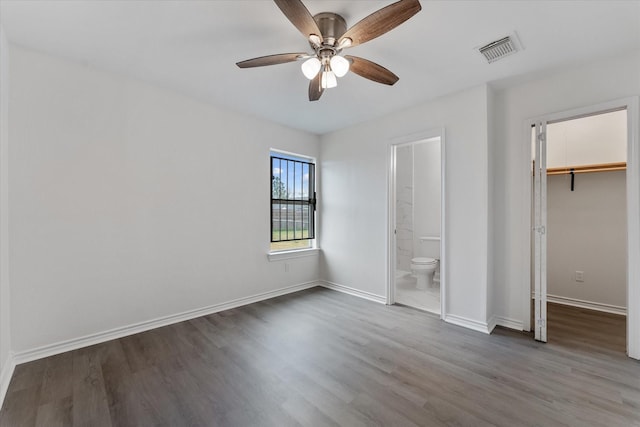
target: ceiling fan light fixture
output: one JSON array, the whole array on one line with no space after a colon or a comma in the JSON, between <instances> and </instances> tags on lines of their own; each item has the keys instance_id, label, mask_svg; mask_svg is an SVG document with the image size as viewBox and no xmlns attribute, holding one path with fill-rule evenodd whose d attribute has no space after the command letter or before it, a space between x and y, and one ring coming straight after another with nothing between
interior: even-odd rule
<instances>
[{"instance_id":1,"label":"ceiling fan light fixture","mask_svg":"<svg viewBox=\"0 0 640 427\"><path fill-rule=\"evenodd\" d=\"M348 73L350 65L349 61L343 57L338 55L336 55L331 58L330 62L331 68L337 77L342 77Z\"/></svg>"},{"instance_id":2,"label":"ceiling fan light fixture","mask_svg":"<svg viewBox=\"0 0 640 427\"><path fill-rule=\"evenodd\" d=\"M389 85L395 84L400 78L380 65L368 60L349 55L341 56L343 49L360 45L389 32L409 19L421 10L420 0L399 0L368 15L349 28L344 18L340 14L332 12L323 12L312 15L301 0L273 0L286 17L307 40L311 48L312 53L287 53L263 56L235 63L240 68L249 68L280 64L297 61L303 61L301 69L306 78L310 79L308 93L309 101L318 101L325 89L337 87L337 77L342 77L351 72L374 82Z\"/></svg>"},{"instance_id":3,"label":"ceiling fan light fixture","mask_svg":"<svg viewBox=\"0 0 640 427\"><path fill-rule=\"evenodd\" d=\"M345 37L340 40L338 44L337 49L342 50L342 49L350 47L352 43L352 39L347 37Z\"/></svg>"},{"instance_id":4,"label":"ceiling fan light fixture","mask_svg":"<svg viewBox=\"0 0 640 427\"><path fill-rule=\"evenodd\" d=\"M312 33L309 37L309 41L312 46L314 49L320 47L322 43L322 40L319 35L313 34Z\"/></svg>"},{"instance_id":5,"label":"ceiling fan light fixture","mask_svg":"<svg viewBox=\"0 0 640 427\"><path fill-rule=\"evenodd\" d=\"M337 86L337 81L335 73L329 68L328 67L322 72L321 85L322 89L326 89L333 88Z\"/></svg>"},{"instance_id":6,"label":"ceiling fan light fixture","mask_svg":"<svg viewBox=\"0 0 640 427\"><path fill-rule=\"evenodd\" d=\"M322 65L319 59L315 57L312 57L302 63L301 68L304 75L307 79L312 80L320 71Z\"/></svg>"}]
</instances>

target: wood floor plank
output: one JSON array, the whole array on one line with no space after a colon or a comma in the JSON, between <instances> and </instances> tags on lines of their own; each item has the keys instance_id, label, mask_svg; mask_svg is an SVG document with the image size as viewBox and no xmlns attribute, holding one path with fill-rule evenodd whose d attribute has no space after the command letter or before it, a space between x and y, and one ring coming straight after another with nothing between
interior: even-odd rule
<instances>
[{"instance_id":1,"label":"wood floor plank","mask_svg":"<svg viewBox=\"0 0 640 427\"><path fill-rule=\"evenodd\" d=\"M17 366L0 413L0 427L65 426L154 426L389 426L640 426L640 363L625 357L625 318L549 304L549 344L536 343L530 334L497 328L491 336L444 323L435 316L405 307L386 306L321 288L313 288Z\"/></svg>"},{"instance_id":2,"label":"wood floor plank","mask_svg":"<svg viewBox=\"0 0 640 427\"><path fill-rule=\"evenodd\" d=\"M43 375L42 384L39 401L40 405L56 400L72 397L73 391L73 354L69 352L47 358L45 368Z\"/></svg>"},{"instance_id":3,"label":"wood floor plank","mask_svg":"<svg viewBox=\"0 0 640 427\"><path fill-rule=\"evenodd\" d=\"M13 391L8 392L5 398L0 415L0 426L14 427L18 426L23 427L30 427L35 426L37 413L39 405L38 404L40 389L40 384L29 388L23 388Z\"/></svg>"},{"instance_id":4,"label":"wood floor plank","mask_svg":"<svg viewBox=\"0 0 640 427\"><path fill-rule=\"evenodd\" d=\"M36 427L65 427L73 424L72 407L72 395L69 395L60 399L49 399L48 403L43 404L38 407L35 422Z\"/></svg>"},{"instance_id":5,"label":"wood floor plank","mask_svg":"<svg viewBox=\"0 0 640 427\"><path fill-rule=\"evenodd\" d=\"M108 407L108 402L99 357L97 346L93 346L73 352L73 391L72 410L73 426L80 426L111 427L111 422Z\"/></svg>"},{"instance_id":6,"label":"wood floor plank","mask_svg":"<svg viewBox=\"0 0 640 427\"><path fill-rule=\"evenodd\" d=\"M303 426L316 427L331 427L340 426L337 423L324 414L313 405L300 396L292 396L283 403L283 409L299 423Z\"/></svg>"}]
</instances>

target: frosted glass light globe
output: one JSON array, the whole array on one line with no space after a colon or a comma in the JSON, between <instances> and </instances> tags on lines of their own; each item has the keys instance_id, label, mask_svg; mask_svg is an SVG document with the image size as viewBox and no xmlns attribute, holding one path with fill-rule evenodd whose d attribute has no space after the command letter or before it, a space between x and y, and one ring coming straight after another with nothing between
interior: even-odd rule
<instances>
[{"instance_id":1,"label":"frosted glass light globe","mask_svg":"<svg viewBox=\"0 0 640 427\"><path fill-rule=\"evenodd\" d=\"M317 75L321 68L321 63L319 59L315 57L313 57L302 63L301 68L303 73L307 79L312 80Z\"/></svg>"},{"instance_id":2,"label":"frosted glass light globe","mask_svg":"<svg viewBox=\"0 0 640 427\"><path fill-rule=\"evenodd\" d=\"M350 62L342 56L336 55L331 58L330 62L331 68L337 77L343 77L349 70Z\"/></svg>"},{"instance_id":3,"label":"frosted glass light globe","mask_svg":"<svg viewBox=\"0 0 640 427\"><path fill-rule=\"evenodd\" d=\"M324 89L333 88L337 86L337 81L336 76L333 71L329 70L330 71L324 71L322 74L321 83L321 87Z\"/></svg>"}]
</instances>

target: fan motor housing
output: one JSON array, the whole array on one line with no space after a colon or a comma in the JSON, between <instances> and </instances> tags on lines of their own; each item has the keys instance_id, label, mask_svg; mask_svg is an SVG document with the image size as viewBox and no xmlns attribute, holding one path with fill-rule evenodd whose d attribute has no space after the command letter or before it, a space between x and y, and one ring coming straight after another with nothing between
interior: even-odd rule
<instances>
[{"instance_id":1,"label":"fan motor housing","mask_svg":"<svg viewBox=\"0 0 640 427\"><path fill-rule=\"evenodd\" d=\"M313 17L317 24L324 40L323 44L327 44L334 46L337 40L346 32L347 28L345 19L341 16L335 13L329 12L323 12L313 16Z\"/></svg>"}]
</instances>

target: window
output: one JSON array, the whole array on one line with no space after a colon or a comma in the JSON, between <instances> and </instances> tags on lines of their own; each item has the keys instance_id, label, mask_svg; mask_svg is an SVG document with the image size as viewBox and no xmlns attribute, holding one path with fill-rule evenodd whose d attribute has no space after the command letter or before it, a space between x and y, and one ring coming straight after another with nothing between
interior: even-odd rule
<instances>
[{"instance_id":1,"label":"window","mask_svg":"<svg viewBox=\"0 0 640 427\"><path fill-rule=\"evenodd\" d=\"M311 159L277 152L271 152L271 251L275 251L310 248L315 235L315 212L316 204L315 181L315 166Z\"/></svg>"}]
</instances>

